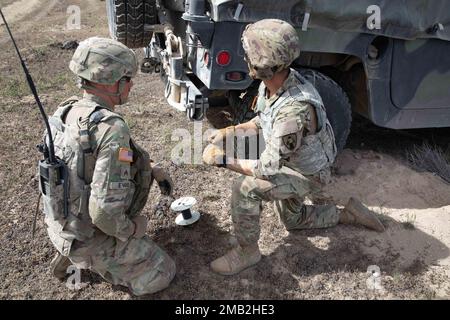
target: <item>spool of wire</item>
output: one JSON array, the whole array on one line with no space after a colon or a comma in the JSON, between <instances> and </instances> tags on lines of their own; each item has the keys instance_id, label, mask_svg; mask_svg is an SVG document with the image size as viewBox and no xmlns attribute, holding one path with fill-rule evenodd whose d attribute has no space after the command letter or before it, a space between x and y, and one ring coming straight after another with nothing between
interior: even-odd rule
<instances>
[{"instance_id":1,"label":"spool of wire","mask_svg":"<svg viewBox=\"0 0 450 320\"><path fill-rule=\"evenodd\" d=\"M182 226L187 226L192 224L198 221L200 217L200 213L196 211L191 210L196 203L196 199L192 197L184 197L174 201L171 205L171 210L175 212L179 212L179 213L175 220L175 224Z\"/></svg>"}]
</instances>

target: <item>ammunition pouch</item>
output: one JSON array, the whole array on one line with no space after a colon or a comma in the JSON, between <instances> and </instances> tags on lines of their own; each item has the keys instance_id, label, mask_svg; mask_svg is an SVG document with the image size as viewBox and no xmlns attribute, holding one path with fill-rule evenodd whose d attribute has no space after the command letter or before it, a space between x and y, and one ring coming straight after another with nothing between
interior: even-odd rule
<instances>
[{"instance_id":1,"label":"ammunition pouch","mask_svg":"<svg viewBox=\"0 0 450 320\"><path fill-rule=\"evenodd\" d=\"M64 162L60 160L55 164L48 164L45 159L39 162L39 188L42 195L44 208L44 212L55 220L59 220L63 218L67 218L68 212L68 189L69 185L68 176L68 169Z\"/></svg>"},{"instance_id":2,"label":"ammunition pouch","mask_svg":"<svg viewBox=\"0 0 450 320\"><path fill-rule=\"evenodd\" d=\"M147 201L150 189L153 182L152 170L150 164L150 158L148 153L140 147L131 139L130 141L130 145L133 151L134 158L131 167L131 174L133 178L135 185L135 190L131 204L130 208L128 209L128 213L131 217L135 216L142 210L145 205Z\"/></svg>"}]
</instances>

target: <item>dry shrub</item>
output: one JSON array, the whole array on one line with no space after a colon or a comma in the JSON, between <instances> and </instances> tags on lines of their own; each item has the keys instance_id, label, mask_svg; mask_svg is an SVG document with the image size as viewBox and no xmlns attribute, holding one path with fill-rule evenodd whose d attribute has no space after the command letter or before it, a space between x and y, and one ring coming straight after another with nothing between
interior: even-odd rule
<instances>
[{"instance_id":1,"label":"dry shrub","mask_svg":"<svg viewBox=\"0 0 450 320\"><path fill-rule=\"evenodd\" d=\"M444 152L441 148L436 146L432 146L425 142L422 146L414 146L412 150L407 151L407 158L412 167L417 170L422 171L427 171L435 174L441 177L446 182L450 183L450 156Z\"/></svg>"}]
</instances>

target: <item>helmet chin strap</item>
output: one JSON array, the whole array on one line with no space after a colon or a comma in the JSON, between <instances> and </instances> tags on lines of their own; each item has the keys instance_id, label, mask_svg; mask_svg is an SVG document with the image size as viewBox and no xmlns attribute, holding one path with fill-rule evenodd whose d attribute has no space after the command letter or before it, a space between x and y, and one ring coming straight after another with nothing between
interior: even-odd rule
<instances>
[{"instance_id":1,"label":"helmet chin strap","mask_svg":"<svg viewBox=\"0 0 450 320\"><path fill-rule=\"evenodd\" d=\"M249 76L254 80L258 79L257 78L257 74L255 70L249 65Z\"/></svg>"},{"instance_id":2,"label":"helmet chin strap","mask_svg":"<svg viewBox=\"0 0 450 320\"><path fill-rule=\"evenodd\" d=\"M123 78L119 80L119 85L117 95L118 93L119 101L119 105L123 105L124 104L128 101L128 97L126 98L123 97L123 92L125 91L126 83L127 85L127 80Z\"/></svg>"},{"instance_id":3,"label":"helmet chin strap","mask_svg":"<svg viewBox=\"0 0 450 320\"><path fill-rule=\"evenodd\" d=\"M124 79L120 79L119 82L118 92L114 93L99 89L89 84L88 85L88 81L82 78L79 78L79 80L78 87L82 89L93 91L98 93L104 95L112 97L118 97L119 99L119 105L125 104L128 100L128 98L123 98L122 95L125 90L126 85L127 81Z\"/></svg>"}]
</instances>

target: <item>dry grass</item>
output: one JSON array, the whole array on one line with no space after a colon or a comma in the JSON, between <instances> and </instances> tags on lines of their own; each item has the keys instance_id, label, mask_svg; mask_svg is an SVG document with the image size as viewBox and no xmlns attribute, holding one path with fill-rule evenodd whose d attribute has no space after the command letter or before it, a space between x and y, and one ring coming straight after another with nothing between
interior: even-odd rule
<instances>
[{"instance_id":1,"label":"dry grass","mask_svg":"<svg viewBox=\"0 0 450 320\"><path fill-rule=\"evenodd\" d=\"M14 2L16 0L0 0L0 5L2 8L6 7Z\"/></svg>"},{"instance_id":2,"label":"dry grass","mask_svg":"<svg viewBox=\"0 0 450 320\"><path fill-rule=\"evenodd\" d=\"M408 213L406 217L406 221L402 222L403 227L408 230L413 230L415 229L416 215L414 214L410 214Z\"/></svg>"},{"instance_id":3,"label":"dry grass","mask_svg":"<svg viewBox=\"0 0 450 320\"><path fill-rule=\"evenodd\" d=\"M414 146L412 150L407 151L407 158L412 167L417 170L422 171L427 171L435 174L441 177L446 182L450 183L450 149L445 152L439 147L430 145L427 143L425 143L421 146Z\"/></svg>"}]
</instances>

